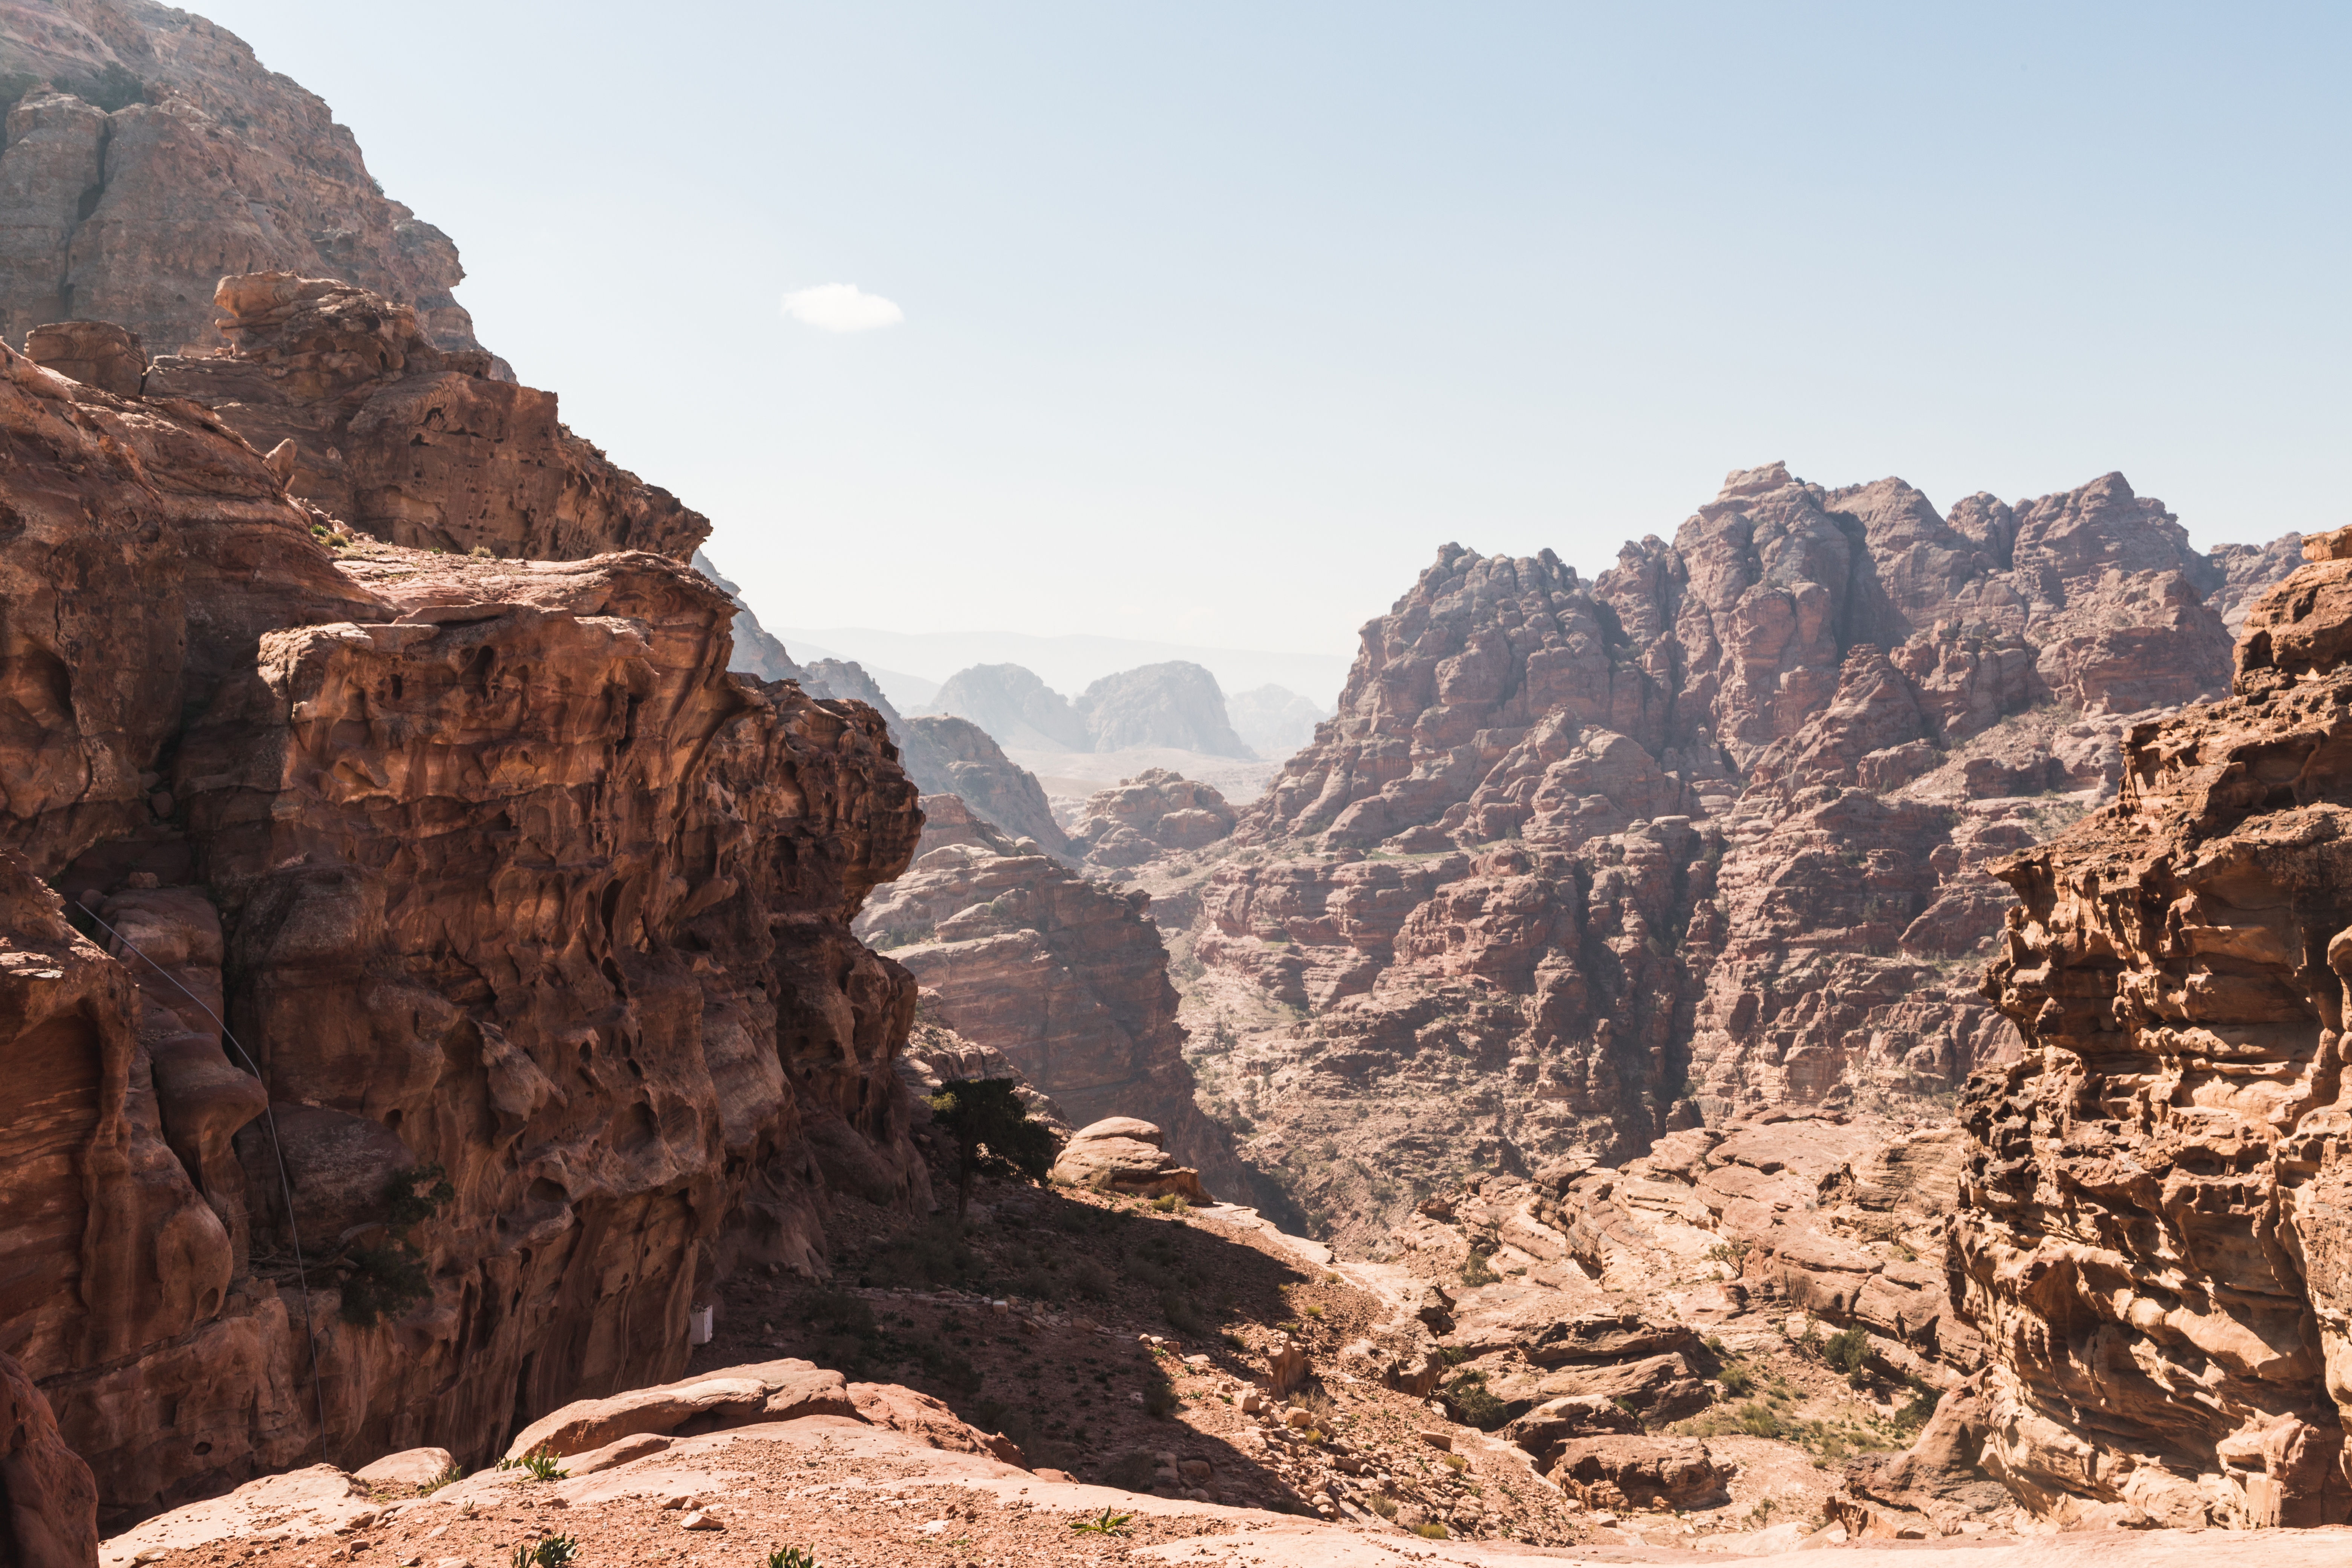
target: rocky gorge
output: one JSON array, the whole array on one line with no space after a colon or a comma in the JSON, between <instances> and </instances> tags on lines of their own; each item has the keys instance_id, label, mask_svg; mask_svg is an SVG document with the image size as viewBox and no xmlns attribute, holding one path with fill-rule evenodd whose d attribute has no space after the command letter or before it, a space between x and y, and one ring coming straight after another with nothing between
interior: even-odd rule
<instances>
[{"instance_id":1,"label":"rocky gorge","mask_svg":"<svg viewBox=\"0 0 2352 1568\"><path fill-rule=\"evenodd\" d=\"M473 338L453 244L381 194L327 108L203 19L137 0L51 0L0 16L0 1044L23 1091L0 1127L0 1557L42 1566L384 1555L478 1566L570 1523L654 1552L688 1531L826 1541L891 1562L949 1541L1013 1562L1060 1554L1097 1508L1185 1561L1518 1561L1512 1547L1763 1552L2073 1528L2334 1527L2350 1522L2340 1046L2351 920L2335 896L2352 539L2205 550L2117 474L2042 499L1936 506L1899 479L1832 489L1767 464L1590 581L1559 560L1445 549L1364 640L1336 718L1267 688L1252 731L1305 742L1255 803L1156 767L1060 805L972 719L898 713L856 663L794 659L699 554L709 520L614 462ZM1205 669L1163 664L1063 700L1011 666L965 684L1049 749L1248 751ZM1009 1079L1057 1146L1047 1181L991 1175L962 1224L950 1098L971 1079Z\"/></svg>"}]
</instances>

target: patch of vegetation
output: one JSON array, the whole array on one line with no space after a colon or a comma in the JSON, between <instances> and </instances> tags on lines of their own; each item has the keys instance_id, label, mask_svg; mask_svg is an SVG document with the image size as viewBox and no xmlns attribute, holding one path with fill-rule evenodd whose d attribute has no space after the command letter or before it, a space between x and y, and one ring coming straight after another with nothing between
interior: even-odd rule
<instances>
[{"instance_id":1,"label":"patch of vegetation","mask_svg":"<svg viewBox=\"0 0 2352 1568\"><path fill-rule=\"evenodd\" d=\"M1125 1535L1133 1515L1129 1513L1119 1513L1106 1506L1099 1514L1083 1517L1071 1522L1071 1527L1075 1531L1108 1537Z\"/></svg>"},{"instance_id":2,"label":"patch of vegetation","mask_svg":"<svg viewBox=\"0 0 2352 1568\"><path fill-rule=\"evenodd\" d=\"M1486 1431L1497 1429L1509 1419L1507 1405L1489 1389L1485 1370L1474 1368L1458 1374L1450 1382L1442 1385L1442 1391L1448 1405L1462 1423Z\"/></svg>"},{"instance_id":3,"label":"patch of vegetation","mask_svg":"<svg viewBox=\"0 0 2352 1568\"><path fill-rule=\"evenodd\" d=\"M937 1125L958 1142L958 1223L967 1213L971 1184L978 1176L1042 1182L1052 1166L1054 1148L1050 1129L1031 1119L1011 1079L963 1080L929 1100Z\"/></svg>"},{"instance_id":4,"label":"patch of vegetation","mask_svg":"<svg viewBox=\"0 0 2352 1568\"><path fill-rule=\"evenodd\" d=\"M1844 1373L1851 1383L1861 1376L1867 1363L1871 1348L1870 1337L1866 1330L1857 1324L1831 1337L1821 1345L1823 1358L1830 1365Z\"/></svg>"},{"instance_id":5,"label":"patch of vegetation","mask_svg":"<svg viewBox=\"0 0 2352 1568\"><path fill-rule=\"evenodd\" d=\"M417 1495L425 1496L465 1478L463 1467L452 1461L445 1469L418 1487Z\"/></svg>"},{"instance_id":6,"label":"patch of vegetation","mask_svg":"<svg viewBox=\"0 0 2352 1568\"><path fill-rule=\"evenodd\" d=\"M813 1552L793 1545L772 1551L768 1558L768 1568L821 1568Z\"/></svg>"},{"instance_id":7,"label":"patch of vegetation","mask_svg":"<svg viewBox=\"0 0 2352 1568\"><path fill-rule=\"evenodd\" d=\"M533 1479L544 1482L565 1479L570 1472L560 1466L558 1457L542 1447L517 1458L501 1458L496 1468L500 1470L522 1469L529 1472Z\"/></svg>"},{"instance_id":8,"label":"patch of vegetation","mask_svg":"<svg viewBox=\"0 0 2352 1568\"><path fill-rule=\"evenodd\" d=\"M511 1568L566 1568L577 1558L578 1547L574 1538L567 1534L548 1536L534 1542L522 1542L515 1548L511 1560Z\"/></svg>"},{"instance_id":9,"label":"patch of vegetation","mask_svg":"<svg viewBox=\"0 0 2352 1568\"><path fill-rule=\"evenodd\" d=\"M425 1256L410 1240L409 1231L442 1209L456 1194L443 1165L434 1162L393 1173L383 1193L384 1238L374 1245L356 1247L337 1261L341 1299L339 1316L358 1327L371 1328L385 1319L397 1319L432 1297L432 1284Z\"/></svg>"},{"instance_id":10,"label":"patch of vegetation","mask_svg":"<svg viewBox=\"0 0 2352 1568\"><path fill-rule=\"evenodd\" d=\"M1465 1286L1477 1287L1499 1282L1502 1277L1489 1266L1490 1256L1473 1249L1461 1271L1461 1279Z\"/></svg>"},{"instance_id":11,"label":"patch of vegetation","mask_svg":"<svg viewBox=\"0 0 2352 1568\"><path fill-rule=\"evenodd\" d=\"M1435 1540L1445 1540L1449 1538L1448 1531L1443 1523L1435 1521L1427 1521L1414 1527L1414 1533L1423 1539Z\"/></svg>"}]
</instances>

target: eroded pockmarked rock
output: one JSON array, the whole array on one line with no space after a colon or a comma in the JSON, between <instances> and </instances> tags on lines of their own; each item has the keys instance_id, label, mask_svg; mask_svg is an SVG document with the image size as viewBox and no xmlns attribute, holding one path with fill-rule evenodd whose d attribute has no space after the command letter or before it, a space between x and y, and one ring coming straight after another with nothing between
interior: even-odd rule
<instances>
[{"instance_id":1,"label":"eroded pockmarked rock","mask_svg":"<svg viewBox=\"0 0 2352 1568\"><path fill-rule=\"evenodd\" d=\"M2344 1437L2352 1333L2343 1210L2352 1182L2340 1041L2352 951L2348 734L2352 732L2352 563L2341 532L2307 542L2305 564L2246 615L2232 697L2131 731L2119 800L2058 839L1996 868L2021 898L1985 988L2026 1037L2026 1054L1972 1080L1962 1109L1968 1160L1953 1235L1956 1287L1993 1351L1983 1396L1984 1465L2036 1510L2063 1518L2144 1517L2168 1523L2314 1524L2352 1519Z\"/></svg>"}]
</instances>

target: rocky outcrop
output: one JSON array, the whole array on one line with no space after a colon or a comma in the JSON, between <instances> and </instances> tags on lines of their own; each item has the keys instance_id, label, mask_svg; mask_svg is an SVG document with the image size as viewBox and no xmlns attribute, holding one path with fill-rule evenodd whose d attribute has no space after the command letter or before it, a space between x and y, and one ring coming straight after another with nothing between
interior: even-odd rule
<instances>
[{"instance_id":1,"label":"rocky outcrop","mask_svg":"<svg viewBox=\"0 0 2352 1568\"><path fill-rule=\"evenodd\" d=\"M687 1309L698 1284L739 1258L819 1268L830 1205L927 1201L892 1057L914 1009L913 980L856 943L845 924L868 889L906 865L919 819L877 713L726 674L730 603L683 563L650 553L516 563L337 537L218 416L186 402L113 397L0 350L10 540L0 556L0 1037L36 1111L5 1121L0 1336L40 1385L111 1513L141 1510L320 1455L353 1463L429 1438L478 1465L525 1422L578 1394L663 1379L684 1366Z\"/></svg>"},{"instance_id":2,"label":"rocky outcrop","mask_svg":"<svg viewBox=\"0 0 2352 1568\"><path fill-rule=\"evenodd\" d=\"M1952 1236L1954 1285L1993 1351L1984 1394L1982 1464L2036 1511L2063 1519L2305 1525L2352 1521L2344 1427L2352 1379L2352 1293L2346 1289L2344 1199L2352 1181L2340 1040L2351 954L2345 736L2352 723L2352 532L2306 541L2307 563L2247 614L2231 697L2129 731L2118 800L2058 839L1995 868L2019 896L1985 990L2025 1036L2026 1052L1972 1080L1960 1111L1969 1143Z\"/></svg>"},{"instance_id":3,"label":"rocky outcrop","mask_svg":"<svg viewBox=\"0 0 2352 1568\"><path fill-rule=\"evenodd\" d=\"M2116 477L2015 506L1979 494L1941 514L1901 480L1830 490L1772 466L1736 474L1675 538L1628 544L1615 567L1589 583L1555 557L1483 557L1452 545L1389 615L1371 623L1339 710L1244 816L1221 867L1202 886L1191 951L1209 973L1191 987L1198 1016L1231 1020L1236 1047L1202 1059L1204 1089L1256 1130L1249 1152L1318 1210L1374 1237L1404 1204L1471 1165L1521 1172L1580 1147L1622 1161L1671 1131L1791 1106L1916 1114L2017 1044L2010 1025L1969 989L1969 968L1990 954L2009 896L1988 865L2071 822L2120 777L2122 735L2150 713L2220 689L2230 646L2221 614L2277 562L2277 550L2195 552L2174 518Z\"/></svg>"},{"instance_id":4,"label":"rocky outcrop","mask_svg":"<svg viewBox=\"0 0 2352 1568\"><path fill-rule=\"evenodd\" d=\"M1068 856L1072 847L1035 776L1012 762L987 731L966 719L929 714L903 721L910 756L909 772L929 794L952 794L982 817L1015 839L1030 839L1055 856Z\"/></svg>"},{"instance_id":5,"label":"rocky outcrop","mask_svg":"<svg viewBox=\"0 0 2352 1568\"><path fill-rule=\"evenodd\" d=\"M1203 848L1232 833L1237 816L1220 792L1211 786L1187 780L1171 770L1155 768L1088 797L1069 837L1072 852L1097 867L1118 868L1140 865L1159 856Z\"/></svg>"},{"instance_id":6,"label":"rocky outcrop","mask_svg":"<svg viewBox=\"0 0 2352 1568\"><path fill-rule=\"evenodd\" d=\"M1037 848L1024 850L984 823L966 823L957 842L929 849L856 920L856 934L885 950L933 992L960 1035L1003 1053L1028 1080L1083 1125L1110 1116L1138 1117L1165 1129L1170 1151L1214 1187L1241 1185L1227 1136L1196 1107L1161 937L1148 916L1149 898L1089 882Z\"/></svg>"},{"instance_id":7,"label":"rocky outcrop","mask_svg":"<svg viewBox=\"0 0 2352 1568\"><path fill-rule=\"evenodd\" d=\"M62 1441L48 1405L13 1357L0 1352L0 1550L13 1568L89 1568L98 1560L97 1494L88 1465Z\"/></svg>"},{"instance_id":8,"label":"rocky outcrop","mask_svg":"<svg viewBox=\"0 0 2352 1568\"><path fill-rule=\"evenodd\" d=\"M480 350L445 351L434 345L415 310L353 285L286 271L219 278L215 297L228 353L160 357L147 373L146 395L201 403L278 465L290 492L363 533L409 547L511 558L571 560L614 550L648 550L685 562L710 531L708 520L614 464L558 420L556 395L491 378L489 356Z\"/></svg>"},{"instance_id":9,"label":"rocky outcrop","mask_svg":"<svg viewBox=\"0 0 2352 1568\"><path fill-rule=\"evenodd\" d=\"M1080 1128L1071 1136L1052 1166L1051 1180L1057 1184L1082 1187L1099 1192L1153 1198L1178 1197L1202 1207L1214 1201L1203 1188L1197 1171L1181 1165L1162 1148L1163 1134L1160 1127L1138 1118L1109 1117Z\"/></svg>"},{"instance_id":10,"label":"rocky outcrop","mask_svg":"<svg viewBox=\"0 0 2352 1568\"><path fill-rule=\"evenodd\" d=\"M1105 752L1140 747L1168 747L1218 756L1252 757L1256 754L1235 734L1226 712L1224 697L1213 675L1202 666L1184 661L1171 661L1122 671L1092 682L1072 707L1084 723L1092 751Z\"/></svg>"},{"instance_id":11,"label":"rocky outcrop","mask_svg":"<svg viewBox=\"0 0 2352 1568\"><path fill-rule=\"evenodd\" d=\"M1226 696L1225 708L1231 726L1243 743L1262 758L1283 759L1314 741L1317 726L1327 714L1314 701L1279 686L1268 685Z\"/></svg>"},{"instance_id":12,"label":"rocky outcrop","mask_svg":"<svg viewBox=\"0 0 2352 1568\"><path fill-rule=\"evenodd\" d=\"M1093 749L1085 721L1066 700L1024 667L1008 664L973 666L951 675L933 699L934 712L963 718L979 726L999 744L1034 750L1086 752Z\"/></svg>"},{"instance_id":13,"label":"rocky outcrop","mask_svg":"<svg viewBox=\"0 0 2352 1568\"><path fill-rule=\"evenodd\" d=\"M122 323L157 354L219 348L209 305L221 275L277 270L341 278L414 309L430 342L445 351L478 350L469 317L450 292L464 275L451 239L384 195L367 171L354 138L320 99L261 64L245 41L201 16L144 0L47 0L0 15L0 89L10 102L0 166L0 336L18 344L35 325L81 319Z\"/></svg>"}]
</instances>

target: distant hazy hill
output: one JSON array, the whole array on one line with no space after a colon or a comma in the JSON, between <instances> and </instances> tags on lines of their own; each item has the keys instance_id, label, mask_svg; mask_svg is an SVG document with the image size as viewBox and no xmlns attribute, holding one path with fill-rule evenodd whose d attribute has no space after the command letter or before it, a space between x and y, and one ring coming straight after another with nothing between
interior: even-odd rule
<instances>
[{"instance_id":1,"label":"distant hazy hill","mask_svg":"<svg viewBox=\"0 0 2352 1568\"><path fill-rule=\"evenodd\" d=\"M1088 636L1046 637L1007 631L902 633L863 627L772 627L801 658L816 657L806 649L822 648L827 656L859 661L906 711L928 708L939 685L955 672L977 665L1013 663L1036 674L1050 689L1076 694L1107 676L1147 665L1181 659L1212 671L1224 692L1248 690L1272 682L1328 706L1345 682L1354 652L1345 648L1324 655L1210 647L1142 639ZM901 681L932 682L931 689L908 692Z\"/></svg>"},{"instance_id":2,"label":"distant hazy hill","mask_svg":"<svg viewBox=\"0 0 2352 1568\"><path fill-rule=\"evenodd\" d=\"M1073 706L1085 723L1092 752L1108 752L1142 746L1167 746L1228 758L1255 755L1235 732L1227 714L1224 698L1214 675L1198 664L1176 659L1112 674L1092 683Z\"/></svg>"},{"instance_id":3,"label":"distant hazy hill","mask_svg":"<svg viewBox=\"0 0 2352 1568\"><path fill-rule=\"evenodd\" d=\"M1331 710L1280 685L1268 685L1228 696L1224 705L1234 731L1258 756L1277 762L1286 758L1313 741L1316 723L1329 715Z\"/></svg>"}]
</instances>

